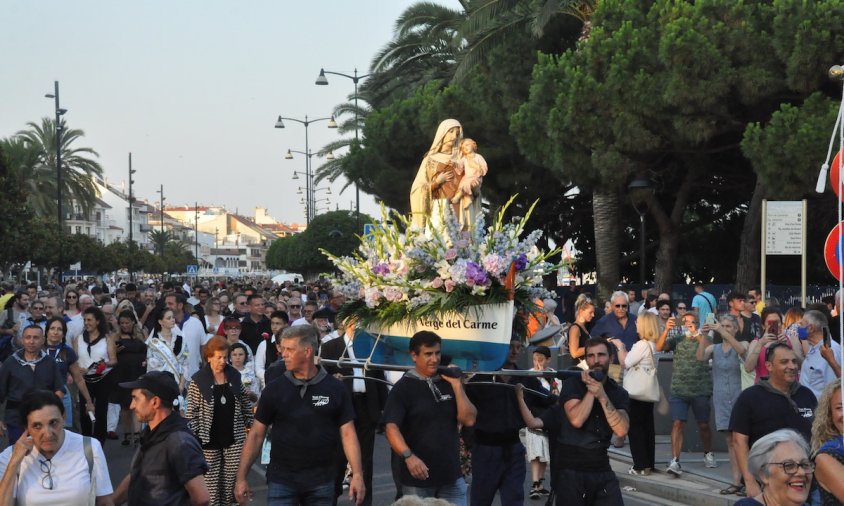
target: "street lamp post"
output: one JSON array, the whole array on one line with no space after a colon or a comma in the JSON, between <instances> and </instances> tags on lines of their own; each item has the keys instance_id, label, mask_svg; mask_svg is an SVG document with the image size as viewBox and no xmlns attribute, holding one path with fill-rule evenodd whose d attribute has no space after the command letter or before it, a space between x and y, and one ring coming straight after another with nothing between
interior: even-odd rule
<instances>
[{"instance_id":1,"label":"street lamp post","mask_svg":"<svg viewBox=\"0 0 844 506\"><path fill-rule=\"evenodd\" d=\"M294 170L294 175L292 179L298 179L300 174L304 176L305 180L305 194L306 198L302 197L306 204L306 214L310 215L311 219L317 215L316 210L313 204L315 197L316 191L326 191L326 194L331 195L330 187L316 188L314 181L314 173L302 173ZM301 154L307 157L306 170L311 164L310 159L317 153L288 149L284 158L290 160L294 158L293 153ZM330 151L326 156L327 159L333 159L333 155ZM302 194L303 187L299 187L297 194Z\"/></svg>"},{"instance_id":2,"label":"street lamp post","mask_svg":"<svg viewBox=\"0 0 844 506\"><path fill-rule=\"evenodd\" d=\"M133 213L134 209L133 204L134 200L133 195L133 174L137 172L132 167L132 153L130 152L128 156L128 171L129 175L128 180L128 186L129 192L128 196L129 208L129 254L128 263L130 282L134 282L133 261Z\"/></svg>"},{"instance_id":3,"label":"street lamp post","mask_svg":"<svg viewBox=\"0 0 844 506\"><path fill-rule=\"evenodd\" d=\"M283 120L290 120L302 124L305 128L305 153L310 153L309 146L308 128L310 124L321 121L328 121L327 127L330 128L336 129L337 125L333 116L309 120L307 114L303 120L287 117L278 116L277 122L275 124L275 128L285 128ZM306 172L309 188L310 186L310 180L312 172L310 162L310 156L306 156ZM306 224L309 225L310 221L313 217L309 206L306 215Z\"/></svg>"},{"instance_id":4,"label":"street lamp post","mask_svg":"<svg viewBox=\"0 0 844 506\"><path fill-rule=\"evenodd\" d=\"M198 238L198 219L199 215L198 206L198 202L195 202L195 231L194 229L195 235L195 257L197 268L199 268L199 260L198 253L199 249Z\"/></svg>"},{"instance_id":5,"label":"street lamp post","mask_svg":"<svg viewBox=\"0 0 844 506\"><path fill-rule=\"evenodd\" d=\"M353 75L349 75L342 73L324 70L324 68L321 68L320 73L315 82L316 85L328 85L329 83L325 75L326 74L331 74L351 79L353 81L355 90L354 95L355 123L355 140L357 144L359 141L358 103L358 84L360 80L370 76L371 74L358 75L357 69L355 67ZM360 202L359 187L357 183L355 184L356 192L356 218L357 228L360 228L359 217Z\"/></svg>"},{"instance_id":6,"label":"street lamp post","mask_svg":"<svg viewBox=\"0 0 844 506\"><path fill-rule=\"evenodd\" d=\"M59 87L59 82L54 80L54 94L45 94L45 97L54 99L55 111L55 138L56 160L57 192L57 209L59 240L59 256L58 275L59 285L61 285L63 276L62 268L63 260L63 246L61 242L61 238L63 233L63 205L62 186L61 147L61 137L62 129L61 118L68 110L60 108Z\"/></svg>"},{"instance_id":7,"label":"street lamp post","mask_svg":"<svg viewBox=\"0 0 844 506\"><path fill-rule=\"evenodd\" d=\"M640 218L640 280L643 290L646 286L646 226L645 217L648 211L648 205L645 199L647 193L651 191L652 187L650 182L646 177L638 176L628 185L628 190L631 200L633 206Z\"/></svg>"},{"instance_id":8,"label":"street lamp post","mask_svg":"<svg viewBox=\"0 0 844 506\"><path fill-rule=\"evenodd\" d=\"M164 225L164 205L165 199L163 191L163 184L161 184L158 193L160 193L160 221L161 239L162 241L160 254L163 260L164 257L164 249L166 245Z\"/></svg>"}]
</instances>

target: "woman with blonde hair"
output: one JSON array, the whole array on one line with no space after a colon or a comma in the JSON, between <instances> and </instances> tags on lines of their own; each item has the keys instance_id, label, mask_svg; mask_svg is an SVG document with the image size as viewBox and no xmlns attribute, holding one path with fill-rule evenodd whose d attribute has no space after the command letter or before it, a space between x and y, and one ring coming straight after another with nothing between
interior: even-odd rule
<instances>
[{"instance_id":1,"label":"woman with blonde hair","mask_svg":"<svg viewBox=\"0 0 844 506\"><path fill-rule=\"evenodd\" d=\"M577 365L585 359L585 348L583 345L587 339L591 337L586 328L587 324L594 318L595 308L595 304L591 298L585 294L580 294L575 301L575 320L568 330L568 336L567 349L561 349L561 353L570 357L573 365Z\"/></svg>"},{"instance_id":2,"label":"woman with blonde hair","mask_svg":"<svg viewBox=\"0 0 844 506\"><path fill-rule=\"evenodd\" d=\"M649 475L655 467L655 449L654 402L641 401L631 398L629 412L630 426L628 434L633 461L633 465L627 472L633 475ZM659 336L658 317L652 313L645 311L638 316L636 326L639 339L626 354L622 352L623 348L619 348L619 362L624 364L626 370L637 366L647 368L656 368L656 360L654 356L656 352L656 342Z\"/></svg>"},{"instance_id":3,"label":"woman with blonde hair","mask_svg":"<svg viewBox=\"0 0 844 506\"><path fill-rule=\"evenodd\" d=\"M819 486L820 498L820 504L824 506L844 504L844 453L844 413L842 409L842 392L840 383L835 382L825 386L815 411L815 417L812 428L811 454L815 462L815 477Z\"/></svg>"}]
</instances>

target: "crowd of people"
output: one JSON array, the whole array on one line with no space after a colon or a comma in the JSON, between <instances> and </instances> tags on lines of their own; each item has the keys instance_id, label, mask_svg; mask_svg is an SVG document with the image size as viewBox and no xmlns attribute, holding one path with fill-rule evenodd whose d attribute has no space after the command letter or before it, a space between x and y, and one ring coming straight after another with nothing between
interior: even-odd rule
<instances>
[{"instance_id":1,"label":"crowd of people","mask_svg":"<svg viewBox=\"0 0 844 506\"><path fill-rule=\"evenodd\" d=\"M0 456L0 502L6 505L26 496L26 504L245 504L253 498L247 477L255 460L267 464L268 504L335 504L344 493L356 504L372 504L375 434L383 432L390 447L396 496L440 498L452 504L490 505L497 494L503 505L524 504L524 480L530 468L529 498L559 504L623 504L619 482L610 465L608 447L629 443L633 461L628 473L643 476L656 472L654 414L656 400L639 394L640 371L656 371L664 353L672 353L671 383L661 388L672 421L669 475L682 476L683 434L690 410L695 416L707 467L717 467L710 422L726 437L732 484L720 492L746 497L740 504L839 504L844 503L842 426L840 348L834 332L841 302L787 310L764 304L756 290L727 296L728 312L718 315L717 299L698 285L692 301L673 300L669 294L648 293L637 303L635 292L618 291L603 305L576 290L559 302L548 299L528 327L532 333L570 321L559 349L514 340L501 371L491 375L465 375L448 368L437 333L418 331L409 342L413 368L399 376L347 365L354 360L355 320L337 318L345 296L325 283L280 285L261 279L229 283L212 282L108 285L82 282L45 290L35 286L5 286L0 305L0 402L6 403L0 431L10 445ZM136 453L128 475L113 490L103 450L106 443L132 447ZM555 360L570 370L565 376L548 367ZM531 373L511 372L526 362L532 363Z\"/></svg>"}]
</instances>

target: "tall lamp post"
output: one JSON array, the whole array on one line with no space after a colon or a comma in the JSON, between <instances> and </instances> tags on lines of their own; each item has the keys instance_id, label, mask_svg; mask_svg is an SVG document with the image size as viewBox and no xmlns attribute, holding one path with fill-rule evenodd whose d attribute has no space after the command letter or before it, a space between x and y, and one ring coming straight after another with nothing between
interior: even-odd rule
<instances>
[{"instance_id":1,"label":"tall lamp post","mask_svg":"<svg viewBox=\"0 0 844 506\"><path fill-rule=\"evenodd\" d=\"M63 260L63 246L61 242L61 237L63 233L63 208L62 185L61 146L61 138L62 130L61 117L68 111L60 107L59 82L54 80L54 94L45 94L45 97L54 99L55 111L55 139L56 161L57 191L57 210L59 239L59 256L58 275L59 285L61 285L63 276L62 268Z\"/></svg>"},{"instance_id":2,"label":"tall lamp post","mask_svg":"<svg viewBox=\"0 0 844 506\"><path fill-rule=\"evenodd\" d=\"M132 155L131 151L128 155L128 186L129 192L128 196L129 206L129 254L128 263L130 282L134 282L133 261L133 213L134 209L133 186L134 181L133 178L133 174L137 172L132 167Z\"/></svg>"},{"instance_id":3,"label":"tall lamp post","mask_svg":"<svg viewBox=\"0 0 844 506\"><path fill-rule=\"evenodd\" d=\"M195 235L195 257L197 268L199 270L199 260L198 253L199 249L198 236L198 219L199 215L198 206L198 202L195 202L195 231L194 229Z\"/></svg>"},{"instance_id":4,"label":"tall lamp post","mask_svg":"<svg viewBox=\"0 0 844 506\"><path fill-rule=\"evenodd\" d=\"M161 251L160 253L163 260L164 257L164 249L166 245L166 240L164 240L164 205L165 199L163 191L163 184L161 184L158 193L160 193L160 226L162 243L161 246Z\"/></svg>"},{"instance_id":5,"label":"tall lamp post","mask_svg":"<svg viewBox=\"0 0 844 506\"><path fill-rule=\"evenodd\" d=\"M328 121L327 127L333 129L337 129L337 124L333 116L309 120L306 114L304 120L294 118L278 116L277 122L275 124L275 128L285 128L283 120L293 121L302 124L305 128L305 153L310 153L309 146L308 128L310 124L321 121ZM306 174L309 180L310 179L312 172L311 173L310 156L306 156ZM310 207L309 206L306 218L306 224L309 225L311 219L313 218Z\"/></svg>"},{"instance_id":6,"label":"tall lamp post","mask_svg":"<svg viewBox=\"0 0 844 506\"><path fill-rule=\"evenodd\" d=\"M313 204L316 192L326 190L326 194L331 194L330 187L316 188L314 181L314 174L311 172L302 173L294 170L293 180L299 180L299 175L303 175L305 179L305 194L307 198L304 199L306 204L306 216L309 214L312 218L316 216L316 210ZM310 159L317 153L288 149L284 158L290 160L294 158L293 153L301 154L307 157L308 161L305 168L310 167L311 164ZM333 160L334 158L332 151L326 154L326 160ZM302 186L296 194L302 194Z\"/></svg>"},{"instance_id":7,"label":"tall lamp post","mask_svg":"<svg viewBox=\"0 0 844 506\"><path fill-rule=\"evenodd\" d=\"M353 75L348 75L343 73L328 71L321 67L320 73L315 82L316 85L327 86L329 83L326 77L326 74L331 74L351 79L354 84L355 132L355 139L357 144L359 141L358 104L358 84L360 80L373 75L371 74L365 74L359 76L356 67L354 70ZM360 203L359 187L357 183L355 186L356 192L356 220L357 228L360 228L359 218L360 212L359 213Z\"/></svg>"},{"instance_id":8,"label":"tall lamp post","mask_svg":"<svg viewBox=\"0 0 844 506\"><path fill-rule=\"evenodd\" d=\"M640 280L643 290L646 285L646 228L645 217L648 211L648 204L646 200L646 196L652 189L650 180L643 176L637 176L628 184L628 191L633 206L640 218Z\"/></svg>"}]
</instances>

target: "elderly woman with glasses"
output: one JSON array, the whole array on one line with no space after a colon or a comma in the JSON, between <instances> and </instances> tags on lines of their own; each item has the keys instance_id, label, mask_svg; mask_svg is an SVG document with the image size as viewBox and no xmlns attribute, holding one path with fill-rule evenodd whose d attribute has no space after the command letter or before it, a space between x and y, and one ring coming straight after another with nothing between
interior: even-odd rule
<instances>
[{"instance_id":1,"label":"elderly woman with glasses","mask_svg":"<svg viewBox=\"0 0 844 506\"><path fill-rule=\"evenodd\" d=\"M26 423L26 433L0 455L0 504L55 505L69 505L90 504L94 497L96 505L112 504L111 495L113 491L106 461L101 445L96 439L85 438L64 428L64 407L61 399L52 392L37 390L29 393L20 405L21 414Z\"/></svg>"},{"instance_id":2,"label":"elderly woman with glasses","mask_svg":"<svg viewBox=\"0 0 844 506\"><path fill-rule=\"evenodd\" d=\"M748 456L748 467L750 472L760 484L762 491L758 496L741 499L734 506L801 506L807 502L812 482L814 464L809 458L809 447L800 434L790 429L781 429L762 437L753 444Z\"/></svg>"}]
</instances>

